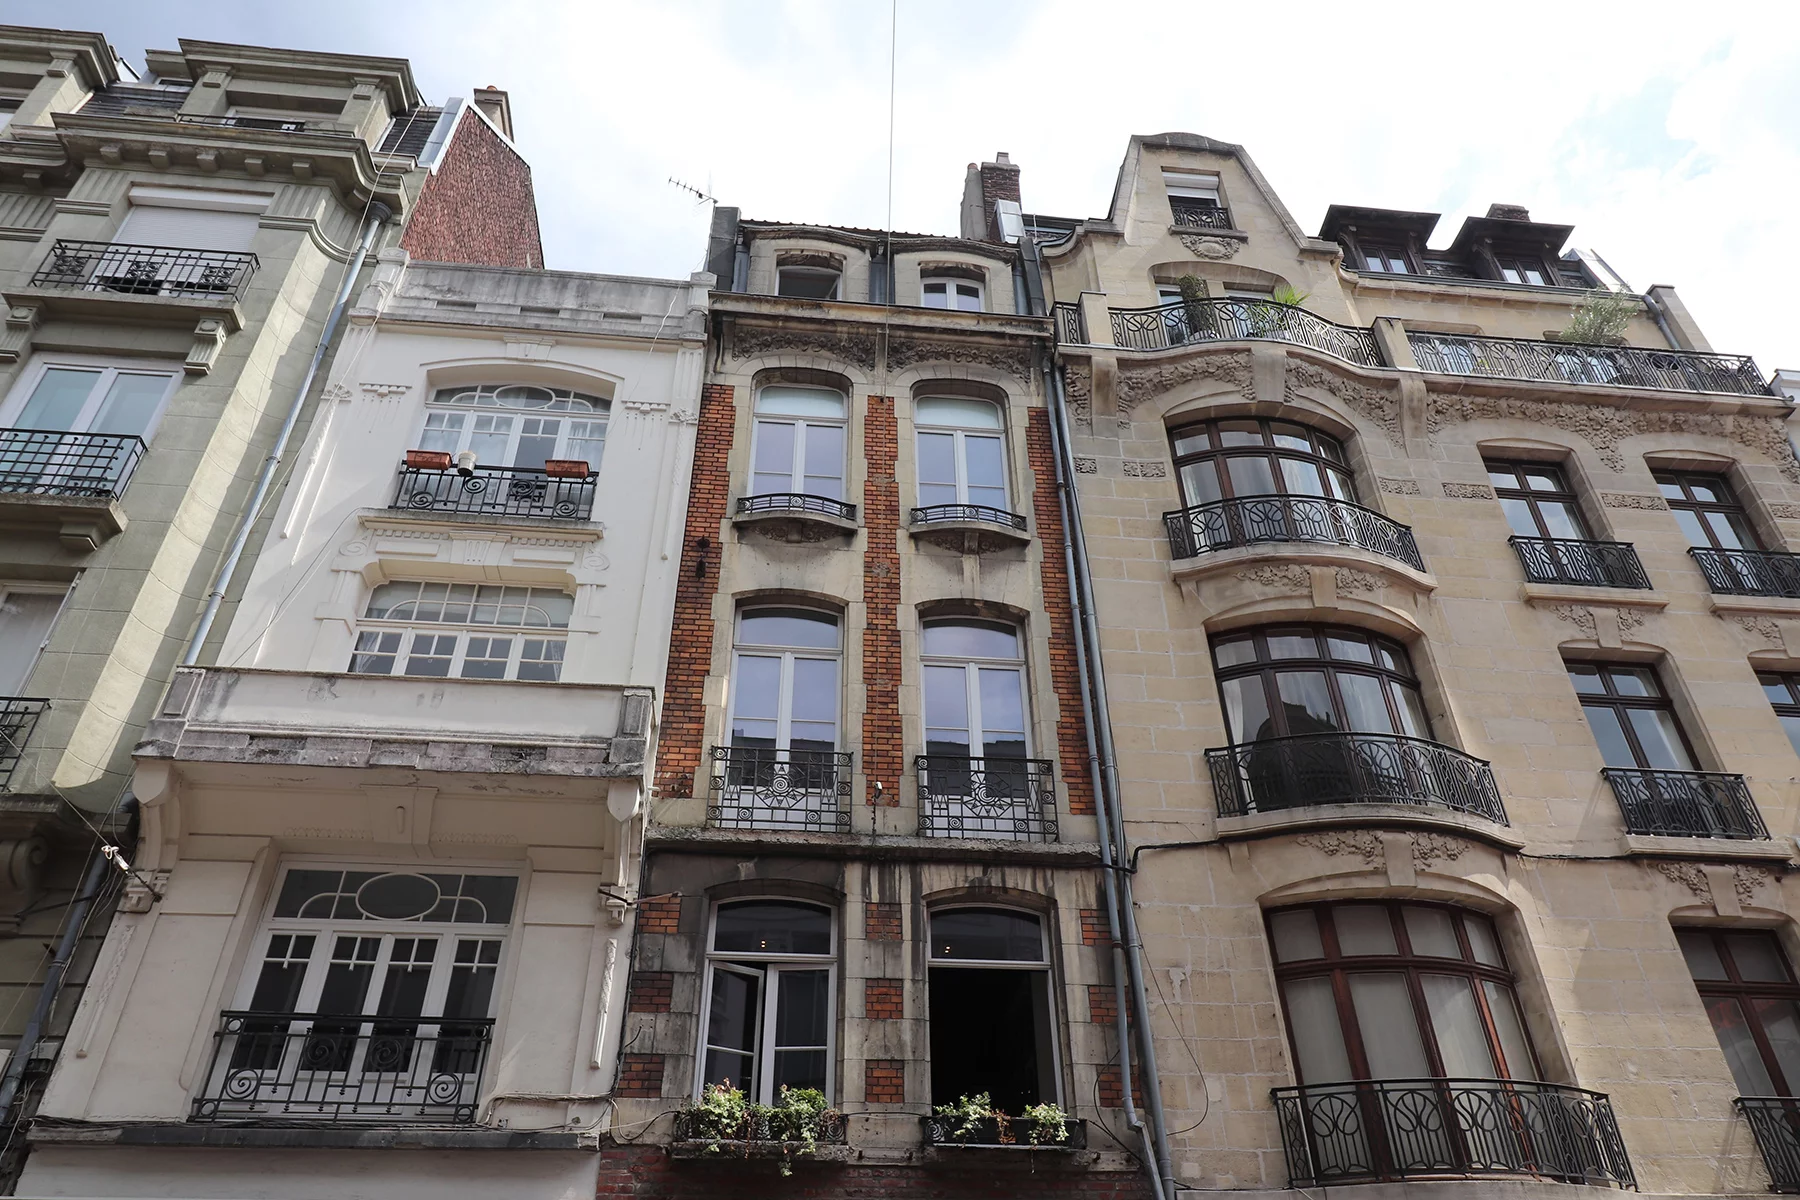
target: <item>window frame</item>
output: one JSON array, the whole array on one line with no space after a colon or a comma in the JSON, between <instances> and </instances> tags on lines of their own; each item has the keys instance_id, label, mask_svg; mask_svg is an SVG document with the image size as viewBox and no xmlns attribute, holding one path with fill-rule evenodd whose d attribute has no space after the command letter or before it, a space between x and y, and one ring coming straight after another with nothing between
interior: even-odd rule
<instances>
[{"instance_id":1,"label":"window frame","mask_svg":"<svg viewBox=\"0 0 1800 1200\"><path fill-rule=\"evenodd\" d=\"M1038 1102L1061 1104L1064 1098L1062 1053L1056 966L1052 939L1053 914L1016 904L994 903L972 897L937 902L928 907L925 918L926 966L926 1004L924 1037L928 1059L931 1039L930 972L934 967L997 971L1008 970L1042 975L1046 1026L1044 1037L1049 1049L1049 1086L1040 1081L1040 1098L1046 1089L1052 1095ZM938 958L933 949L932 922L939 914L965 910L1015 913L1032 918L1038 926L1041 958L1035 961Z\"/></svg>"},{"instance_id":2,"label":"window frame","mask_svg":"<svg viewBox=\"0 0 1800 1200\"><path fill-rule=\"evenodd\" d=\"M1758 999L1786 1000L1800 1009L1800 979L1779 936L1772 929L1740 926L1678 926L1674 930L1685 961L1687 952L1680 942L1683 935L1703 936L1708 939L1727 975L1726 980L1704 980L1692 975L1691 962L1687 965L1696 990L1704 1006L1710 997L1734 1000L1777 1097L1789 1098L1800 1097L1800 1078L1789 1080L1772 1048L1762 1017L1751 1001ZM1729 938L1744 935L1763 935L1772 942L1787 976L1786 982L1751 981L1743 978L1730 947ZM1718 1033L1709 1010L1709 1025Z\"/></svg>"},{"instance_id":3,"label":"window frame","mask_svg":"<svg viewBox=\"0 0 1800 1200\"><path fill-rule=\"evenodd\" d=\"M1355 479L1345 444L1334 436L1299 422L1249 416L1209 417L1169 427L1168 436L1171 459L1184 508L1195 508L1255 496L1279 496L1358 503ZM1262 457L1268 464L1269 474L1281 491L1237 495L1229 467L1230 459ZM1336 495L1328 490L1322 494L1289 491L1286 474L1279 464L1284 458L1311 464L1328 488L1336 482L1347 495ZM1211 501L1191 496L1187 469L1211 462L1220 493ZM1256 423L1261 443L1225 445L1221 437L1222 426ZM1310 447L1306 451L1278 444L1272 427L1278 424L1306 431ZM1190 436L1203 431L1209 442L1204 449L1183 451L1178 448L1184 436ZM1325 447L1335 447L1335 458Z\"/></svg>"},{"instance_id":4,"label":"window frame","mask_svg":"<svg viewBox=\"0 0 1800 1200\"><path fill-rule=\"evenodd\" d=\"M986 289L983 282L957 274L926 274L921 276L921 302L923 307L950 311L985 312ZM953 298L963 300L962 288L973 290L973 307L948 302ZM932 287L942 288L945 301L942 305L931 303Z\"/></svg>"},{"instance_id":5,"label":"window frame","mask_svg":"<svg viewBox=\"0 0 1800 1200\"><path fill-rule=\"evenodd\" d=\"M353 629L351 659L346 674L413 679L440 679L457 682L498 682L561 683L565 665L576 595L556 588L521 584L464 583L460 581L396 579L385 583L443 583L451 588L462 586L477 588L475 604L483 587L520 588L526 591L529 606L531 591L549 592L570 598L571 621L563 625L511 625L421 620L416 617L401 619L367 616L367 612L381 584L369 589ZM467 662L471 639L505 637L511 639L505 672L500 676L466 676L460 673ZM403 666L415 655L416 638L423 636L454 636L455 642L445 675L407 673ZM526 661L556 663L554 679L520 679L518 671ZM557 657L528 660L523 657L527 639L561 646L561 653ZM365 650L362 646L364 634L398 634L402 641L391 651L381 648L380 642ZM357 670L360 661L366 657L385 657L391 653L394 659L393 671ZM443 657L435 653L423 657Z\"/></svg>"},{"instance_id":6,"label":"window frame","mask_svg":"<svg viewBox=\"0 0 1800 1200\"><path fill-rule=\"evenodd\" d=\"M1257 677L1262 681L1265 710L1276 731L1271 737L1346 735L1409 737L1436 743L1423 688L1406 646L1396 639L1353 626L1296 623L1261 625L1223 632L1208 639L1208 649L1229 746L1253 746L1268 739L1249 737L1238 741L1239 731L1233 729L1225 685L1236 680ZM1281 700L1277 680L1280 672L1296 670L1323 673L1335 717L1342 723L1338 729L1297 734L1288 731L1287 705ZM1377 677L1392 728L1384 732L1351 729L1339 677L1346 674ZM1302 632L1312 637L1319 654L1314 657L1275 657L1268 649L1270 636L1294 636ZM1323 639L1347 636L1369 645L1372 662L1333 659ZM1220 666L1216 652L1221 644L1243 641L1247 636L1257 655L1251 662ZM1404 708L1395 694L1395 688L1409 689L1417 699L1421 729L1418 733L1405 733ZM1384 649L1394 654L1401 668L1390 668L1381 660Z\"/></svg>"},{"instance_id":7,"label":"window frame","mask_svg":"<svg viewBox=\"0 0 1800 1200\"><path fill-rule=\"evenodd\" d=\"M1501 281L1524 286L1541 287L1560 286L1560 282L1553 270L1548 269L1546 261L1540 256L1527 252L1509 251L1494 253L1494 262L1500 273ZM1526 278L1526 274L1533 271L1540 277L1536 282ZM1516 279L1508 278L1509 272L1518 275Z\"/></svg>"},{"instance_id":8,"label":"window frame","mask_svg":"<svg viewBox=\"0 0 1800 1200\"><path fill-rule=\"evenodd\" d=\"M913 403L915 464L923 464L922 438L928 435L940 436L946 434L952 435L952 462L955 478L956 499L928 504L918 490L927 485L921 470L915 472L915 492L919 507L933 507L937 504L977 505L981 502L968 499L971 487L967 445L970 438L993 440L999 452L1002 504L985 506L1011 513L1015 489L1011 475L1006 405L981 397L932 394L915 396ZM936 423L922 419L919 415L921 405L934 399L978 403L990 406L995 412L998 424L992 429ZM939 481L932 481L931 486L945 486Z\"/></svg>"},{"instance_id":9,"label":"window frame","mask_svg":"<svg viewBox=\"0 0 1800 1200\"><path fill-rule=\"evenodd\" d=\"M57 599L56 607L38 643L30 648L28 653L20 656L23 668L18 680L18 690L11 692L0 691L0 700L23 697L30 694L25 690L60 622L73 589L72 584L59 584L47 582L0 578L0 608L4 607L16 595L52 596Z\"/></svg>"},{"instance_id":10,"label":"window frame","mask_svg":"<svg viewBox=\"0 0 1800 1200\"><path fill-rule=\"evenodd\" d=\"M1414 274L1409 253L1404 245L1397 243L1359 243L1358 248L1363 261L1363 270L1383 274ZM1400 265L1398 270L1389 269L1396 262ZM1378 260L1381 265L1375 265Z\"/></svg>"},{"instance_id":11,"label":"window frame","mask_svg":"<svg viewBox=\"0 0 1800 1200\"><path fill-rule=\"evenodd\" d=\"M448 451L453 457L469 449L478 435L476 418L483 416L503 416L509 418L503 462L484 462L477 458L477 465L524 471L542 471L541 467L518 466L519 445L526 436L524 425L527 420L553 420L558 423L554 450L545 460L587 458L571 453L571 442L598 442L597 461L589 461L591 474L598 474L603 464L606 445L610 435L612 397L551 385L514 381L436 387L430 392L415 428L415 447L428 450L432 432L449 433L447 427L434 431L429 423L435 414L470 414L456 429L455 447ZM507 405L452 404L439 398L446 394L484 393L514 387L541 388L552 393L555 400L589 402L591 411ZM574 437L571 427L577 422L597 423L600 427L599 436ZM479 436L494 436L494 431L484 431ZM528 436L543 437L541 432Z\"/></svg>"},{"instance_id":12,"label":"window frame","mask_svg":"<svg viewBox=\"0 0 1800 1200\"><path fill-rule=\"evenodd\" d=\"M844 271L842 267L834 268L799 263L786 265L777 262L776 267L776 288L775 293L778 297L827 301L838 301L843 299ZM831 277L832 285L828 295L816 296L785 292L782 287L789 275L814 279L822 279L827 276Z\"/></svg>"},{"instance_id":13,"label":"window frame","mask_svg":"<svg viewBox=\"0 0 1800 1200\"><path fill-rule=\"evenodd\" d=\"M766 1001L780 992L769 984L783 970L825 970L827 974L827 1001L824 1093L831 1108L837 1077L838 1024L840 1017L839 982L842 953L840 906L791 895L758 893L726 897L709 901L703 946L704 969L700 983L696 1062L692 1098L701 1099L707 1086L706 1060L710 1044L711 1001L715 971L722 965L742 973L757 972L759 1019L754 1057L757 1076L753 1088L734 1081L753 1103L775 1104L772 1031L778 1016L777 1006ZM830 952L821 955L724 951L715 950L717 920L721 908L759 902L804 906L826 912L830 923Z\"/></svg>"},{"instance_id":14,"label":"window frame","mask_svg":"<svg viewBox=\"0 0 1800 1200\"><path fill-rule=\"evenodd\" d=\"M833 662L836 674L833 725L833 747L828 751L801 750L805 754L836 753L845 742L844 709L846 624L844 614L824 608L772 600L741 605L733 615L730 668L725 719L725 743L728 747L771 751L779 761L794 753L792 737L795 662L800 659ZM735 728L742 676L738 663L747 651L757 657L774 657L780 661L775 709L776 734L774 747L739 745ZM799 611L829 618L837 636L834 649L766 643L750 643L742 640L742 621L758 612ZM768 718L746 718L761 721Z\"/></svg>"},{"instance_id":15,"label":"window frame","mask_svg":"<svg viewBox=\"0 0 1800 1200\"><path fill-rule=\"evenodd\" d=\"M964 674L964 692L969 738L967 757L974 763L987 763L987 728L982 722L981 670L1014 670L1018 681L1022 731L1022 759L1031 759L1033 745L1032 712L1027 643L1024 628L1019 624L981 618L954 616L938 616L921 619L919 661L921 685L920 721L926 757L934 756L929 732L934 728L951 728L930 725L925 677L929 668L960 668ZM950 625L984 627L992 631L1004 628L1011 633L1018 648L1018 657L1011 659L975 655L957 656L928 653L925 649L926 631L933 627ZM1004 764L1010 756L996 755L993 761Z\"/></svg>"},{"instance_id":16,"label":"window frame","mask_svg":"<svg viewBox=\"0 0 1800 1200\"><path fill-rule=\"evenodd\" d=\"M1721 473L1695 471L1653 470L1653 476L1662 497L1673 514L1689 513L1707 538L1704 544L1695 541L1689 527L1677 517L1677 521L1692 548L1725 551L1763 551L1765 546L1748 509L1740 500L1726 475ZM1721 543L1709 514L1717 514L1740 535L1741 546L1728 546ZM1714 488L1724 499L1712 501L1700 500L1693 490L1697 483ZM1733 516L1741 518L1741 522L1731 520Z\"/></svg>"},{"instance_id":17,"label":"window frame","mask_svg":"<svg viewBox=\"0 0 1800 1200\"><path fill-rule=\"evenodd\" d=\"M91 428L94 419L98 417L113 383L123 374L163 377L166 381L164 391L143 431L137 435L117 434L110 436L138 436L148 447L167 412L173 395L184 379L182 371L165 362L85 355L38 354L19 376L0 403L0 429L35 428L14 425L49 371L58 368L80 371L97 371L99 376L83 404L78 428L48 431L80 434L102 432Z\"/></svg>"},{"instance_id":18,"label":"window frame","mask_svg":"<svg viewBox=\"0 0 1800 1200\"><path fill-rule=\"evenodd\" d=\"M1661 678L1661 673L1654 664L1612 662L1604 659L1564 659L1574 693L1593 734L1591 722L1586 713L1588 707L1602 707L1611 709L1635 761L1633 765L1616 769L1647 771L1667 770L1680 771L1699 771L1701 762L1684 722ZM1658 767L1648 763L1636 729L1626 714L1633 709L1668 713L1690 765L1686 767ZM1617 691L1612 670L1645 670L1656 688L1656 694L1648 697L1634 696ZM1575 687L1573 681L1576 667L1595 668L1605 690L1601 693L1585 692ZM1598 736L1594 738L1596 748L1601 748Z\"/></svg>"},{"instance_id":19,"label":"window frame","mask_svg":"<svg viewBox=\"0 0 1800 1200\"><path fill-rule=\"evenodd\" d=\"M842 431L844 453L840 455L836 479L839 495L821 497L843 503L848 486L849 402L846 393L829 387L772 383L757 388L751 404L751 440L746 496L795 495L821 495L806 489L807 469L806 446L808 431L813 428L834 428ZM793 450L789 481L792 486L786 491L759 491L757 477L771 472L758 471L759 454L765 434L765 426L793 429ZM837 397L843 414L837 418L804 416L761 412L762 395L771 388L819 392Z\"/></svg>"},{"instance_id":20,"label":"window frame","mask_svg":"<svg viewBox=\"0 0 1800 1200\"><path fill-rule=\"evenodd\" d=\"M1796 754L1800 756L1800 673L1757 670L1758 682L1795 750ZM1770 690L1772 686L1783 688L1787 699L1779 701Z\"/></svg>"},{"instance_id":21,"label":"window frame","mask_svg":"<svg viewBox=\"0 0 1800 1200\"><path fill-rule=\"evenodd\" d=\"M1595 541L1591 525L1562 463L1530 460L1490 458L1484 456L1482 461L1497 500L1516 500L1524 503L1538 530L1536 534L1521 534L1514 531L1514 536L1531 537L1554 541L1572 540ZM1550 527L1539 507L1539 500L1566 504L1581 535L1578 539L1567 539L1550 532ZM1546 472L1552 474L1561 487L1555 490L1532 489L1526 478L1526 471ZM1512 472L1515 483L1509 486L1502 486L1493 476L1508 471Z\"/></svg>"}]
</instances>

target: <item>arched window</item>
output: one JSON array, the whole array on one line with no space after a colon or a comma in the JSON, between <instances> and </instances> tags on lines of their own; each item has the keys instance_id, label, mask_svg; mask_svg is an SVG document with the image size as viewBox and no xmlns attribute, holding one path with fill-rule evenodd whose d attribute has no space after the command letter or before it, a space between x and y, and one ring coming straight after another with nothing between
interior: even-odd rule
<instances>
[{"instance_id":1,"label":"arched window","mask_svg":"<svg viewBox=\"0 0 1800 1200\"><path fill-rule=\"evenodd\" d=\"M952 397L924 397L915 404L918 453L918 504L923 508L944 505L980 506L1004 512L1010 511L1002 433L1003 425L1000 407L989 401Z\"/></svg>"},{"instance_id":2,"label":"arched window","mask_svg":"<svg viewBox=\"0 0 1800 1200\"><path fill-rule=\"evenodd\" d=\"M715 910L708 952L706 991L707 1004L702 1036L702 1067L696 1082L696 1096L710 1085L728 1082L758 1103L773 1104L782 1087L815 1088L831 1097L835 947L832 911L816 905L786 900L760 899L719 904Z\"/></svg>"},{"instance_id":3,"label":"arched window","mask_svg":"<svg viewBox=\"0 0 1800 1200\"><path fill-rule=\"evenodd\" d=\"M479 465L541 470L547 460L582 460L597 472L604 447L611 400L560 388L515 384L503 385L485 384L471 387L438 389L429 402L418 449L455 453L474 451Z\"/></svg>"},{"instance_id":4,"label":"arched window","mask_svg":"<svg viewBox=\"0 0 1800 1200\"><path fill-rule=\"evenodd\" d=\"M1235 744L1274 738L1337 732L1361 732L1429 738L1432 732L1406 650L1395 641L1359 630L1336 627L1270 627L1213 638L1212 652L1230 739Z\"/></svg>"},{"instance_id":5,"label":"arched window","mask_svg":"<svg viewBox=\"0 0 1800 1200\"><path fill-rule=\"evenodd\" d=\"M932 1104L951 1104L961 1098L987 1092L997 1109L1017 1116L1028 1105L1057 1101L1059 1094L1048 951L1042 919L1035 915L1009 909L960 907L935 910L930 917L929 1006Z\"/></svg>"},{"instance_id":6,"label":"arched window","mask_svg":"<svg viewBox=\"0 0 1800 1200\"><path fill-rule=\"evenodd\" d=\"M1023 758L1028 754L1023 656L1018 628L1004 623L959 618L927 621L923 629L923 672L927 754L981 758Z\"/></svg>"},{"instance_id":7,"label":"arched window","mask_svg":"<svg viewBox=\"0 0 1800 1200\"><path fill-rule=\"evenodd\" d=\"M731 746L828 753L836 748L839 704L840 624L835 614L790 606L745 609L738 617L731 687Z\"/></svg>"},{"instance_id":8,"label":"arched window","mask_svg":"<svg viewBox=\"0 0 1800 1200\"><path fill-rule=\"evenodd\" d=\"M1342 444L1330 436L1292 422L1251 418L1204 421L1174 429L1170 435L1184 506L1192 508L1229 499L1268 495L1312 496L1354 501L1356 496Z\"/></svg>"},{"instance_id":9,"label":"arched window","mask_svg":"<svg viewBox=\"0 0 1800 1200\"><path fill-rule=\"evenodd\" d=\"M467 679L511 679L552 682L559 681L574 598L566 593L547 588L412 581L395 581L374 588L359 626L350 672Z\"/></svg>"},{"instance_id":10,"label":"arched window","mask_svg":"<svg viewBox=\"0 0 1800 1200\"><path fill-rule=\"evenodd\" d=\"M844 492L845 446L845 403L841 393L821 388L773 386L761 388L756 397L750 495L811 495L842 501Z\"/></svg>"}]
</instances>

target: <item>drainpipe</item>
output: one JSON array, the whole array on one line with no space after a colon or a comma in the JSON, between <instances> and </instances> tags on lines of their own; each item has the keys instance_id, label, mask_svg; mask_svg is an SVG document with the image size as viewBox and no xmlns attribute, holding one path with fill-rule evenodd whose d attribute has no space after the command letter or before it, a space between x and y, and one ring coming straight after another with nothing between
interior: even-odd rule
<instances>
[{"instance_id":1,"label":"drainpipe","mask_svg":"<svg viewBox=\"0 0 1800 1200\"><path fill-rule=\"evenodd\" d=\"M237 529L210 588L202 614L179 665L194 667L250 538L308 394L334 336L362 262L369 253L381 226L392 216L392 209L377 200L369 205L361 242L345 266L341 285L314 352L269 455L264 462L252 494L244 508Z\"/></svg>"},{"instance_id":2,"label":"drainpipe","mask_svg":"<svg viewBox=\"0 0 1800 1200\"><path fill-rule=\"evenodd\" d=\"M1653 296L1646 293L1641 296L1643 301L1669 345L1673 349L1682 349L1669 326L1661 306Z\"/></svg>"}]
</instances>

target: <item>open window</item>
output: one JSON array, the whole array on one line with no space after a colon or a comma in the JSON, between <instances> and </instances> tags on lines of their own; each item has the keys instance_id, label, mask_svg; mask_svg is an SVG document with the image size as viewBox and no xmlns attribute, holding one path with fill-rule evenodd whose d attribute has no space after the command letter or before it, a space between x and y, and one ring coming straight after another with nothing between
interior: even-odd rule
<instances>
[{"instance_id":1,"label":"open window","mask_svg":"<svg viewBox=\"0 0 1800 1200\"><path fill-rule=\"evenodd\" d=\"M841 280L841 271L832 267L809 265L780 265L777 274L779 296L820 300L836 300L840 298Z\"/></svg>"},{"instance_id":2,"label":"open window","mask_svg":"<svg viewBox=\"0 0 1800 1200\"><path fill-rule=\"evenodd\" d=\"M961 1097L987 1093L997 1109L1015 1115L1031 1104L1059 1102L1060 1095L1048 949L1043 920L1035 914L1000 908L955 907L936 910L930 917L929 1015L931 1064L931 1098L933 1105L952 1104Z\"/></svg>"},{"instance_id":3,"label":"open window","mask_svg":"<svg viewBox=\"0 0 1800 1200\"><path fill-rule=\"evenodd\" d=\"M702 1068L696 1079L696 1096L713 1084L727 1083L744 1091L754 1103L774 1104L782 1087L818 1089L831 1099L834 1040L835 942L832 911L820 906L787 900L760 899L722 903L716 907L708 946L705 1018L702 1033Z\"/></svg>"}]
</instances>

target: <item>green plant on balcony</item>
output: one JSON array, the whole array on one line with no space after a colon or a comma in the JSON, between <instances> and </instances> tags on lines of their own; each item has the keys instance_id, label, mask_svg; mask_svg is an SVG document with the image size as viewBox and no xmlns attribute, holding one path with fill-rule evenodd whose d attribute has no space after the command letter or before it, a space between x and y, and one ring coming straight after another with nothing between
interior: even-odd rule
<instances>
[{"instance_id":1,"label":"green plant on balcony","mask_svg":"<svg viewBox=\"0 0 1800 1200\"><path fill-rule=\"evenodd\" d=\"M1589 290L1574 310L1568 325L1556 335L1560 342L1597 345L1623 345L1623 335L1632 316L1641 310L1641 302L1628 295L1604 289Z\"/></svg>"},{"instance_id":2,"label":"green plant on balcony","mask_svg":"<svg viewBox=\"0 0 1800 1200\"><path fill-rule=\"evenodd\" d=\"M1066 1113L1056 1103L1043 1103L1025 1107L1021 1118L1028 1124L1028 1136L1033 1146L1048 1143L1065 1143L1069 1137Z\"/></svg>"},{"instance_id":3,"label":"green plant on balcony","mask_svg":"<svg viewBox=\"0 0 1800 1200\"><path fill-rule=\"evenodd\" d=\"M1069 1139L1067 1114L1056 1103L1044 1103L1027 1106L1019 1117L1014 1117L994 1106L988 1092L972 1096L964 1095L952 1103L934 1107L934 1115L944 1120L944 1129L950 1140L959 1143L985 1143L991 1127L993 1144L1016 1145L1022 1132L1032 1146L1066 1143Z\"/></svg>"},{"instance_id":4,"label":"green plant on balcony","mask_svg":"<svg viewBox=\"0 0 1800 1200\"><path fill-rule=\"evenodd\" d=\"M703 1142L706 1154L720 1154L728 1143L744 1145L746 1156L752 1143L778 1145L781 1149L780 1174L791 1175L793 1156L815 1154L823 1127L836 1116L819 1089L781 1087L775 1105L754 1104L728 1080L706 1087L699 1100L680 1109L678 1124L692 1140Z\"/></svg>"}]
</instances>

